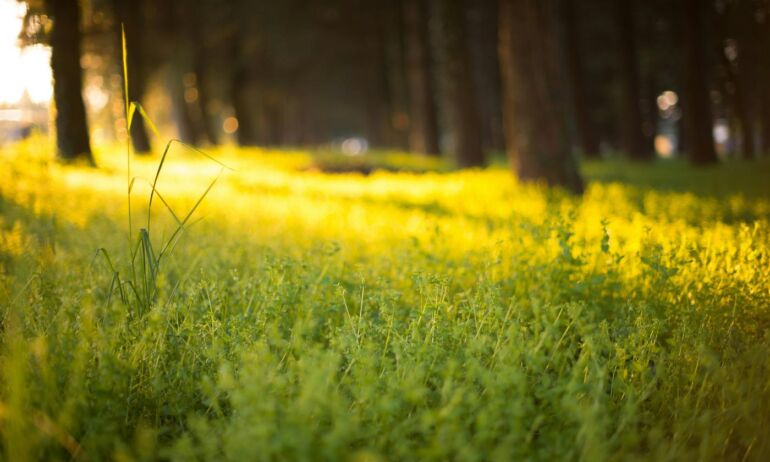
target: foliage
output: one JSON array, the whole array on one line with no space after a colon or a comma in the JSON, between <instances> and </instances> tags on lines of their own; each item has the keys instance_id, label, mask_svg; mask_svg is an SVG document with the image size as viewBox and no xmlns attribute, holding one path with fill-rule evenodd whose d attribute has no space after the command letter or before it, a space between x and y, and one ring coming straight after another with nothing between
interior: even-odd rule
<instances>
[{"instance_id":1,"label":"foliage","mask_svg":"<svg viewBox=\"0 0 770 462\"><path fill-rule=\"evenodd\" d=\"M206 217L188 230L188 245L176 250L157 277L158 298L143 315L133 316L108 291L112 277L94 257L96 247L121 248L125 242L125 167L114 151L96 152L100 170L50 163L38 139L0 151L0 313L1 317L0 445L5 459L234 460L619 460L765 460L770 454L770 334L769 190L717 195L687 191L688 177L680 175L671 191L636 185L630 172L623 183L590 181L583 199L515 181L505 169L416 174L383 172L331 175L299 169L309 154L219 150L213 154L235 170L222 178L196 212ZM183 153L165 166L157 187L174 210L190 210L220 166ZM724 184L754 183L764 165L749 169L728 169L711 173ZM152 213L154 232L167 237L179 224L155 202ZM134 159L134 176L152 178L158 159ZM668 164L645 167L645 178L667 178ZM615 179L625 164L611 164L596 175ZM131 207L138 214L149 213L138 192Z\"/></svg>"}]
</instances>

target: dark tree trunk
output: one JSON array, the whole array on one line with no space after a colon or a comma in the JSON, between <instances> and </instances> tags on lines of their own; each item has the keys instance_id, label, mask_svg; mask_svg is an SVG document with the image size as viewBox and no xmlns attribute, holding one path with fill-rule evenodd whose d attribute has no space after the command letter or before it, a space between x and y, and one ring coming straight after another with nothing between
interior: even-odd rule
<instances>
[{"instance_id":1,"label":"dark tree trunk","mask_svg":"<svg viewBox=\"0 0 770 462\"><path fill-rule=\"evenodd\" d=\"M740 157L747 159L752 159L755 155L755 130L754 123L753 98L757 98L750 88L749 78L742 74L746 71L744 66L739 71L738 79L735 83L735 109L741 137L741 149L739 153Z\"/></svg>"},{"instance_id":2,"label":"dark tree trunk","mask_svg":"<svg viewBox=\"0 0 770 462\"><path fill-rule=\"evenodd\" d=\"M759 157L767 157L770 153L770 87L766 84L770 79L770 59L761 59L759 64L760 74L760 81L766 83L761 85L759 90L761 101L760 118L761 122L760 129L761 141ZM758 48L765 50L770 46L770 26L766 21L758 30L759 39L757 44Z\"/></svg>"},{"instance_id":3,"label":"dark tree trunk","mask_svg":"<svg viewBox=\"0 0 770 462\"><path fill-rule=\"evenodd\" d=\"M253 81L249 79L247 71L241 68L237 68L233 70L232 87L233 109L235 117L238 121L238 128L236 134L237 142L239 146L255 146L259 144L254 113L255 110Z\"/></svg>"},{"instance_id":4,"label":"dark tree trunk","mask_svg":"<svg viewBox=\"0 0 770 462\"><path fill-rule=\"evenodd\" d=\"M212 114L212 103L209 92L208 85L207 67L208 61L206 57L205 48L201 45L196 49L195 58L195 67L196 83L198 94L197 102L203 125L206 138L209 144L214 145L218 145L220 141L220 131L214 114Z\"/></svg>"},{"instance_id":5,"label":"dark tree trunk","mask_svg":"<svg viewBox=\"0 0 770 462\"><path fill-rule=\"evenodd\" d=\"M392 147L402 150L409 150L409 109L406 61L406 50L403 0L391 0L386 3L384 16L385 62L388 86L389 104L391 110L389 128L391 138L390 143Z\"/></svg>"},{"instance_id":6,"label":"dark tree trunk","mask_svg":"<svg viewBox=\"0 0 770 462\"><path fill-rule=\"evenodd\" d=\"M125 29L127 57L128 94L129 102L137 102L141 103L146 89L146 81L147 77L144 60L144 53L142 39L144 25L142 8L140 2L128 0L115 0L114 7L116 18L116 27L119 45L118 49L122 50L122 40L121 23ZM137 111L131 123L131 130L130 135L135 151L140 154L150 153L151 148L144 121Z\"/></svg>"},{"instance_id":7,"label":"dark tree trunk","mask_svg":"<svg viewBox=\"0 0 770 462\"><path fill-rule=\"evenodd\" d=\"M621 99L621 112L620 117L622 138L625 152L632 160L650 160L654 158L652 147L647 144L643 130L643 121L641 105L639 67L635 24L634 17L636 0L614 1L619 40L618 49L619 54L621 85L622 92Z\"/></svg>"},{"instance_id":8,"label":"dark tree trunk","mask_svg":"<svg viewBox=\"0 0 770 462\"><path fill-rule=\"evenodd\" d=\"M762 50L758 49L758 43L761 38L757 32L758 28L754 17L755 11L751 8L755 5L748 3L740 4L738 12L741 16L740 27L738 34L738 62L736 83L736 101L741 103L736 108L737 116L740 121L742 140L742 154L745 159L753 159L756 155L756 149L755 145L756 137L755 125L758 118L758 104L761 98L761 92L758 87L757 76L762 62L765 58Z\"/></svg>"},{"instance_id":9,"label":"dark tree trunk","mask_svg":"<svg viewBox=\"0 0 770 462\"><path fill-rule=\"evenodd\" d=\"M435 155L439 154L438 130L433 79L428 35L427 6L425 0L403 0L406 41L406 69L409 94L409 147L412 152Z\"/></svg>"},{"instance_id":10,"label":"dark tree trunk","mask_svg":"<svg viewBox=\"0 0 770 462\"><path fill-rule=\"evenodd\" d=\"M702 44L706 43L703 32L704 20L701 1L697 0L683 0L682 11L684 42L684 67L685 77L683 109L684 140L687 151L687 156L693 164L706 164L718 162L713 140L713 123L709 92L705 51Z\"/></svg>"},{"instance_id":11,"label":"dark tree trunk","mask_svg":"<svg viewBox=\"0 0 770 462\"><path fill-rule=\"evenodd\" d=\"M545 181L552 186L560 186L576 193L582 192L583 184L575 161L570 152L566 122L564 118L562 70L560 66L558 0L501 0L499 49L502 76L504 129L509 157L516 174L523 181Z\"/></svg>"},{"instance_id":12,"label":"dark tree trunk","mask_svg":"<svg viewBox=\"0 0 770 462\"><path fill-rule=\"evenodd\" d=\"M762 129L761 136L762 142L761 157L767 157L770 153L770 89L764 84L762 91L762 122L761 129Z\"/></svg>"},{"instance_id":13,"label":"dark tree trunk","mask_svg":"<svg viewBox=\"0 0 770 462\"><path fill-rule=\"evenodd\" d=\"M191 73L194 77L192 85L188 86L195 97L190 99L190 107L195 120L199 140L210 145L218 145L220 140L220 128L216 118L212 113L212 103L210 95L208 81L211 74L208 68L212 66L206 45L207 39L206 23L208 14L207 2L187 2L183 0L177 0L179 14L184 14L180 18L183 22L180 26L182 36L186 42L186 46L190 51L190 63Z\"/></svg>"},{"instance_id":14,"label":"dark tree trunk","mask_svg":"<svg viewBox=\"0 0 770 462\"><path fill-rule=\"evenodd\" d=\"M370 32L365 39L362 60L367 63L365 78L365 83L362 88L365 94L364 99L366 118L366 131L369 144L374 147L383 147L391 145L392 135L390 120L392 111L387 68L386 41L383 19L380 15L383 11L382 4L378 3L364 18L369 27Z\"/></svg>"},{"instance_id":15,"label":"dark tree trunk","mask_svg":"<svg viewBox=\"0 0 770 462\"><path fill-rule=\"evenodd\" d=\"M240 146L255 146L259 144L256 115L257 105L257 91L256 87L257 73L255 68L259 60L259 50L253 34L248 35L248 27L252 21L243 21L248 18L247 12L240 12L240 17L234 18L238 29L232 38L232 57L231 96L234 114L238 122L238 128L236 134L237 141Z\"/></svg>"},{"instance_id":16,"label":"dark tree trunk","mask_svg":"<svg viewBox=\"0 0 770 462\"><path fill-rule=\"evenodd\" d=\"M185 143L192 145L196 145L198 140L193 118L190 112L190 108L185 98L184 72L184 68L180 62L173 62L168 70L167 81L167 86L171 103L172 116L177 128L177 135L179 139Z\"/></svg>"},{"instance_id":17,"label":"dark tree trunk","mask_svg":"<svg viewBox=\"0 0 770 462\"><path fill-rule=\"evenodd\" d=\"M439 40L441 80L443 85L442 94L448 116L448 128L454 139L455 158L461 167L471 167L484 165L485 160L481 138L481 125L474 84L471 58L468 46L465 2L461 0L434 0L438 16L440 28L438 36Z\"/></svg>"},{"instance_id":18,"label":"dark tree trunk","mask_svg":"<svg viewBox=\"0 0 770 462\"><path fill-rule=\"evenodd\" d=\"M469 6L469 38L474 74L475 92L477 96L482 130L482 146L485 152L504 152L504 143L502 129L500 74L499 60L497 50L499 17L498 0L473 0Z\"/></svg>"},{"instance_id":19,"label":"dark tree trunk","mask_svg":"<svg viewBox=\"0 0 770 462\"><path fill-rule=\"evenodd\" d=\"M80 56L79 9L77 0L49 0L47 4L48 10L55 20L51 32L51 65L54 83L54 99L56 108L57 152L60 159L70 161L81 159L93 164L88 132L86 112L82 96L82 71L80 65Z\"/></svg>"},{"instance_id":20,"label":"dark tree trunk","mask_svg":"<svg viewBox=\"0 0 770 462\"><path fill-rule=\"evenodd\" d=\"M580 33L577 0L564 0L565 38L569 77L570 79L575 127L580 145L580 150L585 157L598 158L600 153L599 142L591 120L590 115L582 53L580 47Z\"/></svg>"},{"instance_id":21,"label":"dark tree trunk","mask_svg":"<svg viewBox=\"0 0 770 462\"><path fill-rule=\"evenodd\" d=\"M268 99L262 106L261 116L263 121L262 124L264 128L267 144L271 146L278 146L286 144L284 116L284 105L280 102L273 102Z\"/></svg>"},{"instance_id":22,"label":"dark tree trunk","mask_svg":"<svg viewBox=\"0 0 770 462\"><path fill-rule=\"evenodd\" d=\"M186 36L187 30L195 12L195 8L189 8L183 0L168 0L158 5L159 17L156 27L163 31L161 37L167 46L163 55L163 59L169 62L166 75L165 83L171 102L171 116L177 128L177 136L181 141L194 146L199 143L202 130L199 116L196 112L197 107L190 103L196 96L193 68L193 53Z\"/></svg>"}]
</instances>

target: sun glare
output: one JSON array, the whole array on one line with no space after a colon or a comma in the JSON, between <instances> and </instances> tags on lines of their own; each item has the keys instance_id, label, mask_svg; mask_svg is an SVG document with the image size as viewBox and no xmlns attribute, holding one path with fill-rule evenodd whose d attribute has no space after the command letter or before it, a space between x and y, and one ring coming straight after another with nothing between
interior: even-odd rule
<instances>
[{"instance_id":1,"label":"sun glare","mask_svg":"<svg viewBox=\"0 0 770 462\"><path fill-rule=\"evenodd\" d=\"M19 49L18 36L26 9L25 5L14 0L0 0L0 104L13 104L19 102L26 91L33 103L43 103L51 99L52 95L51 73L49 65L50 50L41 44Z\"/></svg>"}]
</instances>

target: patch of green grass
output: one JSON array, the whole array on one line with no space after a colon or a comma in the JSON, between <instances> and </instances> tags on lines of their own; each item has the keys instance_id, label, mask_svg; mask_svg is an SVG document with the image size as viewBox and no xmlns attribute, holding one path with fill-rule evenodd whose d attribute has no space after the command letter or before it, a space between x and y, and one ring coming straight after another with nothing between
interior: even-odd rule
<instances>
[{"instance_id":1,"label":"patch of green grass","mask_svg":"<svg viewBox=\"0 0 770 462\"><path fill-rule=\"evenodd\" d=\"M621 163L586 166L591 181L582 199L516 182L505 168L453 172L345 174L330 175L297 169L313 157L308 153L221 150L212 154L232 168L195 211L204 219L186 230L187 241L166 259L157 276L157 296L146 312L134 316L109 290L112 276L94 256L96 248L125 248L125 169L117 152L97 152L101 170L49 164L35 143L6 147L0 154L0 448L6 460L193 460L766 460L770 455L770 244L768 195L742 192L737 186L763 183L759 169L726 168L706 172L726 189L711 195L691 170L663 163L637 169ZM166 163L156 186L173 210L190 210L220 168L206 159L181 156ZM179 224L157 200L148 212L148 186L137 180L133 213L151 217L153 234L167 239ZM133 159L132 176L153 179L159 159Z\"/></svg>"}]
</instances>

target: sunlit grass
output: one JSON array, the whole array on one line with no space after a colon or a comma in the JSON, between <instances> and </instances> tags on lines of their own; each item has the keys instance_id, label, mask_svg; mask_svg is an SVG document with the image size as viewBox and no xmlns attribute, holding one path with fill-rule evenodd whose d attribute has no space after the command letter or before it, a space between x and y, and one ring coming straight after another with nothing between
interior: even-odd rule
<instances>
[{"instance_id":1,"label":"sunlit grass","mask_svg":"<svg viewBox=\"0 0 770 462\"><path fill-rule=\"evenodd\" d=\"M760 176L765 164L695 172L673 163L631 169L625 164L586 165L590 177L624 182L591 182L583 199L516 182L506 169L421 173L323 174L310 153L222 149L210 153L234 170L224 175L199 208L199 218L160 275L158 300L145 316L133 316L117 301L107 304L111 274L94 254L98 248L125 248L125 158L111 148L97 153L98 170L53 164L43 141L35 140L0 151L0 297L3 317L0 428L6 459L139 458L260 460L551 459L762 460L770 456L770 261L770 196ZM221 169L217 164L181 151L171 153L157 188L177 211L189 210ZM177 224L160 203L153 204L153 240L166 238ZM158 159L136 159L131 172L152 182ZM136 216L145 216L149 187L137 182L133 205Z\"/></svg>"}]
</instances>

